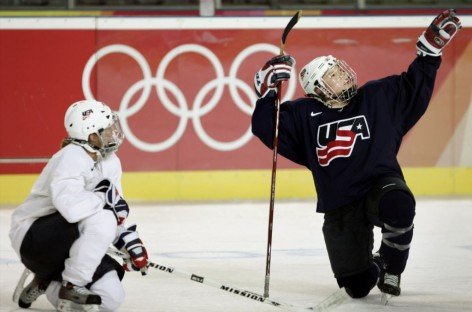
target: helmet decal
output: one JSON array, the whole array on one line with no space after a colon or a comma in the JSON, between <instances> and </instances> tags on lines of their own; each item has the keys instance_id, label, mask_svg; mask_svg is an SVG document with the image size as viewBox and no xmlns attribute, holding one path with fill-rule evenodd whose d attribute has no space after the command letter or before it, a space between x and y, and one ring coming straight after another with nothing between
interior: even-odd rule
<instances>
[{"instance_id":1,"label":"helmet decal","mask_svg":"<svg viewBox=\"0 0 472 312\"><path fill-rule=\"evenodd\" d=\"M90 109L88 110L87 110L83 112L82 113L83 118L82 119L84 120L88 118L93 112L93 111L94 110Z\"/></svg>"}]
</instances>

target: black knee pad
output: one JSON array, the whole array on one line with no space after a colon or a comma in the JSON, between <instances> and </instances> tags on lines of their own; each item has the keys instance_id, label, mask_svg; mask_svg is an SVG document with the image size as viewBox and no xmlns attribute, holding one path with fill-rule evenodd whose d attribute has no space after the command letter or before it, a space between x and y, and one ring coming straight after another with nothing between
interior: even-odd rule
<instances>
[{"instance_id":1,"label":"black knee pad","mask_svg":"<svg viewBox=\"0 0 472 312\"><path fill-rule=\"evenodd\" d=\"M371 223L382 228L384 223L394 222L397 226L402 225L406 226L412 223L415 212L415 200L411 191L402 179L393 177L388 177L377 180L365 198L365 204L368 217Z\"/></svg>"},{"instance_id":2,"label":"black knee pad","mask_svg":"<svg viewBox=\"0 0 472 312\"><path fill-rule=\"evenodd\" d=\"M415 202L411 195L405 191L399 190L394 190L389 192L382 196L378 207L379 213L379 219L384 223L394 227L406 227L412 225L415 214Z\"/></svg>"},{"instance_id":3,"label":"black knee pad","mask_svg":"<svg viewBox=\"0 0 472 312\"><path fill-rule=\"evenodd\" d=\"M371 289L375 286L378 279L380 271L376 264L372 264L370 268L360 273L350 276L337 278L337 280L339 287L344 287L348 295L353 298L362 298L368 295Z\"/></svg>"}]
</instances>

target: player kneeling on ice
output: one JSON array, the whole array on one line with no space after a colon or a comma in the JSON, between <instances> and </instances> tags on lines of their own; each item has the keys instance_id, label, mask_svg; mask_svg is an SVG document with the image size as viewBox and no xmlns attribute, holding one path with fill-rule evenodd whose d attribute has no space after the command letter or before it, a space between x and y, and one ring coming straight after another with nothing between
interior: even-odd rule
<instances>
[{"instance_id":1,"label":"player kneeling on ice","mask_svg":"<svg viewBox=\"0 0 472 312\"><path fill-rule=\"evenodd\" d=\"M405 182L397 157L402 139L426 111L432 95L436 74L441 62L442 50L461 28L460 22L453 10L446 10L436 17L417 42L417 55L405 73L368 82L358 89L355 72L344 62L332 56L317 57L301 69L299 79L307 97L282 103L280 107L280 121L278 143L278 152L283 156L311 170L318 195L317 211L324 214L323 233L332 269L339 286L344 288L351 297L358 298L365 297L376 284L382 292L396 296L400 295L400 277L406 265L413 234L413 221L415 214L415 198ZM252 131L268 148L273 148L275 103L278 84L289 79L295 61L290 55L272 57L256 75L254 80L256 92L260 98L257 102L252 118ZM374 224L382 228L382 241L378 253L372 256Z\"/></svg>"},{"instance_id":2,"label":"player kneeling on ice","mask_svg":"<svg viewBox=\"0 0 472 312\"><path fill-rule=\"evenodd\" d=\"M12 214L10 237L13 247L26 267L34 273L34 278L21 292L18 303L21 308L28 308L41 295L46 293L48 300L60 311L112 311L117 309L124 300L124 291L121 283L124 273L123 267L106 253L108 248L112 244L130 255L130 261L125 267L142 271L147 269L147 252L138 236L135 226L125 228L125 221L129 212L128 205L122 196L121 181L122 171L120 161L115 153L121 144L124 138L117 115L101 102L87 100L77 102L71 105L65 115L65 126L68 136L63 142L62 147L50 160L40 175L27 198Z\"/></svg>"}]
</instances>

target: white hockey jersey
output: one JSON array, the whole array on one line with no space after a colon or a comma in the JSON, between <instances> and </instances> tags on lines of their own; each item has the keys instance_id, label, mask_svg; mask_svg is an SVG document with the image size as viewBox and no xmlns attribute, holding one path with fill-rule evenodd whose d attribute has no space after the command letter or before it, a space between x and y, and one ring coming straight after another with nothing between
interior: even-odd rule
<instances>
[{"instance_id":1,"label":"white hockey jersey","mask_svg":"<svg viewBox=\"0 0 472 312\"><path fill-rule=\"evenodd\" d=\"M57 152L49 161L33 186L29 195L24 202L14 210L11 220L11 228L9 234L13 248L20 257L21 244L26 233L34 221L41 217L59 211L68 222L75 223L103 209L105 202L101 193L94 193L93 189L102 179L107 178L113 183L122 195L121 179L122 173L120 160L116 155L112 154L96 163L93 160L81 146L70 144Z\"/></svg>"}]
</instances>

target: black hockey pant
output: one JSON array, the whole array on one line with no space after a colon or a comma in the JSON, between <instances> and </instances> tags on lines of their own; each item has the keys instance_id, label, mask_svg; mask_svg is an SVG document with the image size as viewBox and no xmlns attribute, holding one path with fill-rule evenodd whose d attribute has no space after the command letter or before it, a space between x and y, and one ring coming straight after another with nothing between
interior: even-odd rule
<instances>
[{"instance_id":1,"label":"black hockey pant","mask_svg":"<svg viewBox=\"0 0 472 312\"><path fill-rule=\"evenodd\" d=\"M72 224L67 222L58 211L50 215L39 218L35 221L27 232L20 248L21 260L25 266L38 276L53 280L62 281L61 273L64 269L64 262L69 256L69 251L73 243L80 235L77 223ZM124 275L124 271L121 265L110 256L105 255L94 274L92 281L88 287L109 271L116 270L121 280Z\"/></svg>"},{"instance_id":2,"label":"black hockey pant","mask_svg":"<svg viewBox=\"0 0 472 312\"><path fill-rule=\"evenodd\" d=\"M382 227L382 240L380 252L387 265L387 272L395 274L402 273L407 263L409 248L413 233L413 220L415 213L415 204L413 196L404 182L396 178L389 178L378 181L370 193L364 199L339 208L325 214L325 220L323 226L323 232L332 269L340 287L344 286L350 295L357 298L366 296L375 285L379 274L378 267L372 263L373 239L373 224Z\"/></svg>"}]
</instances>

